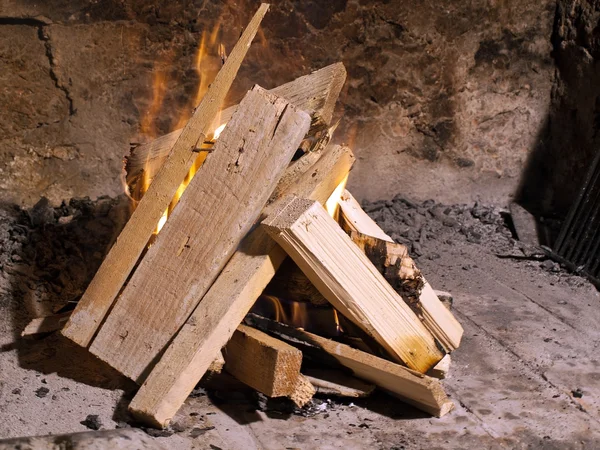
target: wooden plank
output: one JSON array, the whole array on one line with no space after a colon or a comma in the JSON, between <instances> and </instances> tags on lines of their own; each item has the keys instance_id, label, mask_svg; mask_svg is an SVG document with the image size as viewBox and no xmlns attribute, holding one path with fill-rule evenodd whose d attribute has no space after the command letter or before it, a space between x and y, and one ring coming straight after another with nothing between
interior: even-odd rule
<instances>
[{"instance_id":1,"label":"wooden plank","mask_svg":"<svg viewBox=\"0 0 600 450\"><path fill-rule=\"evenodd\" d=\"M270 92L287 100L300 109L309 113L313 120L310 133L311 135L329 125L331 120L336 102L346 78L346 71L343 63L336 63L270 90ZM149 143L134 148L126 160L126 181L129 187L135 186L143 176L146 183L150 183L162 165L182 130L176 130ZM210 129L208 135L212 134L216 129L229 121L237 106L237 104L222 111Z\"/></svg>"},{"instance_id":2,"label":"wooden plank","mask_svg":"<svg viewBox=\"0 0 600 450\"><path fill-rule=\"evenodd\" d=\"M245 97L216 144L215 149L192 180L154 243L149 249L116 302L90 347L91 352L131 379L141 382L163 350L187 319L257 219L310 125L310 117L287 102L256 86Z\"/></svg>"},{"instance_id":3,"label":"wooden plank","mask_svg":"<svg viewBox=\"0 0 600 450\"><path fill-rule=\"evenodd\" d=\"M66 326L62 331L63 335L82 346L88 346L146 246L156 226L190 168L199 156L196 152L210 131L210 126L218 113L248 49L269 6L268 4L262 4L245 30L197 108L177 139L164 164L135 210L102 264L80 301Z\"/></svg>"},{"instance_id":4,"label":"wooden plank","mask_svg":"<svg viewBox=\"0 0 600 450\"><path fill-rule=\"evenodd\" d=\"M246 323L250 325L284 340L292 345L299 347L304 352L308 352L312 355L325 353L334 362L353 371L355 376L372 383L421 410L438 417L442 417L453 409L454 405L447 397L439 380L435 379L389 361L322 337L269 320L253 314L249 314L246 319Z\"/></svg>"},{"instance_id":5,"label":"wooden plank","mask_svg":"<svg viewBox=\"0 0 600 450\"><path fill-rule=\"evenodd\" d=\"M286 251L326 299L341 313L375 339L394 358L405 363L409 367L424 373L437 363L443 356L431 335L412 311L372 264L319 203L301 198L294 198L274 211L262 224L271 237Z\"/></svg>"},{"instance_id":6,"label":"wooden plank","mask_svg":"<svg viewBox=\"0 0 600 450\"><path fill-rule=\"evenodd\" d=\"M128 408L139 420L162 428L167 425L204 373L216 354L226 343L264 289L285 257L285 252L268 237L260 226L247 236L203 299L179 332L138 392ZM347 176L355 160L349 148L338 146L330 146L319 161L294 184L288 193L306 196L324 203L342 180Z\"/></svg>"},{"instance_id":7,"label":"wooden plank","mask_svg":"<svg viewBox=\"0 0 600 450\"><path fill-rule=\"evenodd\" d=\"M244 325L239 325L224 350L225 364L225 370L239 380L256 390L270 397L289 396L295 392L302 362L302 354L300 350L263 332Z\"/></svg>"},{"instance_id":8,"label":"wooden plank","mask_svg":"<svg viewBox=\"0 0 600 450\"><path fill-rule=\"evenodd\" d=\"M459 347L464 330L451 312L443 304L436 295L431 286L423 277L423 283L419 296L411 295L408 303L411 308L446 351L451 351ZM394 243L393 239L386 234L362 209L358 203L346 189L340 200L340 215L344 223L354 231L386 241ZM399 275L402 280L404 275ZM414 266L414 262L408 265Z\"/></svg>"},{"instance_id":9,"label":"wooden plank","mask_svg":"<svg viewBox=\"0 0 600 450\"><path fill-rule=\"evenodd\" d=\"M368 383L348 375L340 370L319 368L320 369L313 368L311 369L303 369L302 372L307 377L311 384L315 387L318 394L330 396L356 398L361 398L369 396L375 388L374 384Z\"/></svg>"}]
</instances>

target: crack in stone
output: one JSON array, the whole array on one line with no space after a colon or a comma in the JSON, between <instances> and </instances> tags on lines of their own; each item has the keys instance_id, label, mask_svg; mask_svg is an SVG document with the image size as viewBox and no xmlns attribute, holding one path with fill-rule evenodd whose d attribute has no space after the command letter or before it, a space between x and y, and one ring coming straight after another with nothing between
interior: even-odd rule
<instances>
[{"instance_id":1,"label":"crack in stone","mask_svg":"<svg viewBox=\"0 0 600 450\"><path fill-rule=\"evenodd\" d=\"M55 85L55 87L63 92L69 104L69 116L73 116L76 112L74 105L73 99L67 87L60 82L57 74L55 71L56 64L54 55L49 35L46 32L44 25L39 25L38 30L38 37L44 44L46 49L46 53L49 63L49 74Z\"/></svg>"},{"instance_id":2,"label":"crack in stone","mask_svg":"<svg viewBox=\"0 0 600 450\"><path fill-rule=\"evenodd\" d=\"M43 42L46 50L46 56L49 62L49 75L54 83L55 87L63 92L69 105L69 116L73 116L77 111L74 107L74 101L67 87L60 82L57 74L55 71L56 63L49 35L46 32L45 27L51 24L52 22L44 17L38 18L26 18L0 17L0 26L5 25L29 26L36 27L38 31L38 39Z\"/></svg>"}]
</instances>

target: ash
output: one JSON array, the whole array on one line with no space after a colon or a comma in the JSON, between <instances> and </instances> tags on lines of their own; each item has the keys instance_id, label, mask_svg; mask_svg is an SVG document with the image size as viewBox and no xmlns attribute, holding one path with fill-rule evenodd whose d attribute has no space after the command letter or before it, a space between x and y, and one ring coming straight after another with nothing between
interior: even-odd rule
<instances>
[{"instance_id":1,"label":"ash","mask_svg":"<svg viewBox=\"0 0 600 450\"><path fill-rule=\"evenodd\" d=\"M464 204L446 205L430 200L419 202L411 200L399 194L391 200L380 200L372 202L363 202L362 207L379 225L394 240L407 246L411 256L427 278L439 279L445 277L444 268L450 264L458 265L465 271L478 268L477 262L493 259L506 259L547 277L551 284L564 282L570 285L585 285L586 281L577 275L569 273L566 269L549 259L540 247L527 245L516 239L508 210L500 207L478 203L471 205ZM445 280L433 284L434 289L450 289L456 287Z\"/></svg>"}]
</instances>

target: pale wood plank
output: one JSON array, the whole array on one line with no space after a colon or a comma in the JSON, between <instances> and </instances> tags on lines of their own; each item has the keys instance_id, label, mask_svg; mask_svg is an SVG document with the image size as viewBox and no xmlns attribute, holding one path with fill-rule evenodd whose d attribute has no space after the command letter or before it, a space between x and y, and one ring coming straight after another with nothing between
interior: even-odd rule
<instances>
[{"instance_id":1,"label":"pale wood plank","mask_svg":"<svg viewBox=\"0 0 600 450\"><path fill-rule=\"evenodd\" d=\"M414 313L340 227L320 204L310 200L295 198L278 208L262 224L271 237L286 251L326 299L341 313L375 339L394 358L405 363L409 367L423 373L427 371L443 357L433 338Z\"/></svg>"},{"instance_id":2,"label":"pale wood plank","mask_svg":"<svg viewBox=\"0 0 600 450\"><path fill-rule=\"evenodd\" d=\"M244 325L239 325L224 350L225 370L239 380L256 390L270 397L290 396L296 390L302 362L302 354L300 350L263 332Z\"/></svg>"},{"instance_id":3,"label":"pale wood plank","mask_svg":"<svg viewBox=\"0 0 600 450\"><path fill-rule=\"evenodd\" d=\"M116 302L90 347L91 352L131 379L140 382L199 302L244 237L259 217L262 209L310 126L310 117L284 100L256 86L247 94L216 144L215 150L191 181L153 245L149 249Z\"/></svg>"},{"instance_id":4,"label":"pale wood plank","mask_svg":"<svg viewBox=\"0 0 600 450\"><path fill-rule=\"evenodd\" d=\"M246 319L246 323L252 326L274 335L299 348L303 351L318 354L324 352L337 363L352 370L355 376L372 383L421 410L438 417L442 417L453 409L454 405L447 397L439 380L435 379L394 363L334 341L263 318L253 314L249 314Z\"/></svg>"},{"instance_id":5,"label":"pale wood plank","mask_svg":"<svg viewBox=\"0 0 600 450\"><path fill-rule=\"evenodd\" d=\"M268 9L269 4L262 4L245 30L197 108L177 139L167 159L116 241L78 304L68 323L62 331L63 335L82 346L88 346L101 323L145 248L157 224L187 173L198 157L196 150L202 143L210 131L210 127L224 100L262 20Z\"/></svg>"},{"instance_id":6,"label":"pale wood plank","mask_svg":"<svg viewBox=\"0 0 600 450\"><path fill-rule=\"evenodd\" d=\"M429 283L422 276L423 284L420 294L410 299L409 305L436 339L446 351L452 351L459 347L464 331L461 325L439 299ZM362 209L350 192L346 190L340 200L340 214L344 223L350 226L357 232L393 243L393 239L386 234Z\"/></svg>"},{"instance_id":7,"label":"pale wood plank","mask_svg":"<svg viewBox=\"0 0 600 450\"><path fill-rule=\"evenodd\" d=\"M270 280L286 256L284 251L267 236L260 226L247 236L208 292L179 332L141 387L128 409L139 419L154 426L163 427L167 425L204 373L214 357L227 342ZM338 146L329 146L319 161L295 183L291 185L288 194L302 195L325 203L338 184L348 175L355 158L349 148ZM275 206L276 202L266 210Z\"/></svg>"},{"instance_id":8,"label":"pale wood plank","mask_svg":"<svg viewBox=\"0 0 600 450\"><path fill-rule=\"evenodd\" d=\"M300 109L309 113L313 120L310 133L311 135L330 124L336 102L346 78L346 71L343 63L335 63L270 90L271 93L284 98ZM132 187L138 182L143 174L146 183L150 183L162 165L182 130L176 130L149 143L134 148L126 160L127 184ZM209 136L219 127L229 121L238 105L234 105L222 111L209 130Z\"/></svg>"}]
</instances>

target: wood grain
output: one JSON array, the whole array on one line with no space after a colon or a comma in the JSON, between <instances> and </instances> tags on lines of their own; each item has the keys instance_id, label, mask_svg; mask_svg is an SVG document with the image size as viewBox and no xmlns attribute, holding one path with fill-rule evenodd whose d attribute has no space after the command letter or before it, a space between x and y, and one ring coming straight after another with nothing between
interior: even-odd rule
<instances>
[{"instance_id":1,"label":"wood grain","mask_svg":"<svg viewBox=\"0 0 600 450\"><path fill-rule=\"evenodd\" d=\"M453 409L454 405L448 398L439 380L435 379L389 361L353 348L341 343L337 342L260 317L250 313L246 319L246 323L261 330L269 333L301 349L304 353L308 352L312 355L326 354L327 358L335 363L352 370L355 376L372 383L421 410L438 417L442 417Z\"/></svg>"},{"instance_id":2,"label":"wood grain","mask_svg":"<svg viewBox=\"0 0 600 450\"><path fill-rule=\"evenodd\" d=\"M294 393L299 378L302 361L302 355L301 351L280 340L272 337L263 332L244 325L239 325L224 350L225 370L242 382L260 392L270 397L288 396Z\"/></svg>"},{"instance_id":3,"label":"wood grain","mask_svg":"<svg viewBox=\"0 0 600 450\"><path fill-rule=\"evenodd\" d=\"M311 135L329 125L331 120L336 102L346 78L346 71L343 63L335 63L270 90L271 93L284 98L300 109L309 113L312 118ZM182 130L176 130L149 143L134 148L126 161L126 179L128 186L134 187L143 175L146 183L151 181L161 167ZM238 105L234 105L221 111L217 119L210 128L209 135L220 126L228 122Z\"/></svg>"},{"instance_id":4,"label":"wood grain","mask_svg":"<svg viewBox=\"0 0 600 450\"><path fill-rule=\"evenodd\" d=\"M218 141L215 148L186 189L177 206L124 289L90 347L91 352L131 379L141 382L169 342L188 318L244 237L259 217L261 211L310 126L310 117L284 100L256 86L245 97Z\"/></svg>"},{"instance_id":5,"label":"wood grain","mask_svg":"<svg viewBox=\"0 0 600 450\"><path fill-rule=\"evenodd\" d=\"M406 289L410 296L408 304L415 313L444 349L448 352L452 351L459 347L464 331L462 327L451 312L439 299L430 285L420 274L422 281L419 295L413 295L412 289ZM401 244L395 244L392 238L385 233L362 209L350 192L346 190L340 200L340 212L344 222L356 232L392 243L395 247ZM416 278L411 274L416 268L411 260L405 262L406 267L399 267L405 272L398 277L405 279ZM394 265L393 261L389 262Z\"/></svg>"},{"instance_id":6,"label":"wood grain","mask_svg":"<svg viewBox=\"0 0 600 450\"><path fill-rule=\"evenodd\" d=\"M159 427L166 426L198 382L215 356L226 343L264 289L286 256L284 251L269 238L261 227L254 230L247 236L210 289L175 338L143 384L128 409L141 421ZM331 145L327 148L320 160L293 185L288 193L307 196L324 204L338 184L348 175L355 158L349 148ZM275 201L265 212L277 205Z\"/></svg>"},{"instance_id":7,"label":"wood grain","mask_svg":"<svg viewBox=\"0 0 600 450\"><path fill-rule=\"evenodd\" d=\"M433 338L414 313L367 258L319 203L310 200L295 198L276 210L262 224L268 233L291 257L325 298L341 313L375 339L393 358L422 373L426 372L443 357Z\"/></svg>"},{"instance_id":8,"label":"wood grain","mask_svg":"<svg viewBox=\"0 0 600 450\"><path fill-rule=\"evenodd\" d=\"M195 150L205 139L210 130L210 126L217 115L260 24L268 9L269 4L262 4L247 27L184 129L178 137L168 157L113 246L81 299L62 332L63 335L82 346L88 346L146 246L157 224L198 155Z\"/></svg>"}]
</instances>

